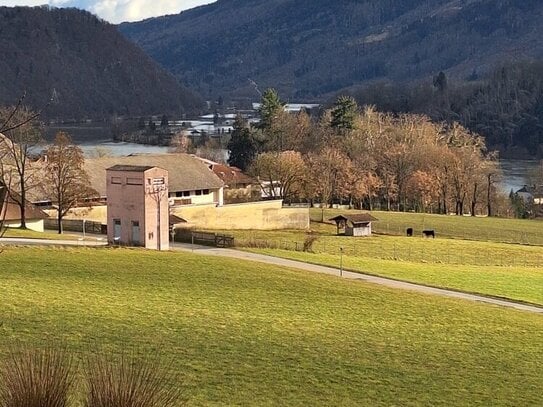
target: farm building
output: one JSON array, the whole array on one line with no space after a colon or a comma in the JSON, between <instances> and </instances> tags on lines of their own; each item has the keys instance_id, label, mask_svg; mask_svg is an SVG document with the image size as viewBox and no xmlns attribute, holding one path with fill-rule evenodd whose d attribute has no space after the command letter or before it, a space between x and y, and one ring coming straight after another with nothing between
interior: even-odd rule
<instances>
[{"instance_id":1,"label":"farm building","mask_svg":"<svg viewBox=\"0 0 543 407\"><path fill-rule=\"evenodd\" d=\"M84 167L90 178L92 188L97 191L102 198L106 198L106 169L115 165L138 166L156 166L167 170L169 174L169 203L171 207L190 205L199 205L206 204L223 205L223 195L224 183L200 160L187 154L138 154L122 157L105 157L93 159L86 159Z\"/></svg>"},{"instance_id":2,"label":"farm building","mask_svg":"<svg viewBox=\"0 0 543 407\"><path fill-rule=\"evenodd\" d=\"M13 192L10 193L15 196L15 199L11 196L6 187L0 184L0 221L3 221L3 226L8 227L17 228L21 226L21 210L16 200L14 200L21 198ZM25 208L26 227L31 230L42 232L44 231L44 219L48 217L48 215L28 201Z\"/></svg>"},{"instance_id":3,"label":"farm building","mask_svg":"<svg viewBox=\"0 0 543 407\"><path fill-rule=\"evenodd\" d=\"M149 249L164 250L169 250L169 229L168 172L161 168L150 166L122 165L116 165L107 169L107 206L108 242L134 246L143 246Z\"/></svg>"},{"instance_id":4,"label":"farm building","mask_svg":"<svg viewBox=\"0 0 543 407\"><path fill-rule=\"evenodd\" d=\"M337 227L337 235L341 234L343 230L344 235L349 236L371 236L372 232L372 222L379 220L369 214L350 214L348 215L339 215L335 217L330 219L330 220L335 222Z\"/></svg>"}]
</instances>

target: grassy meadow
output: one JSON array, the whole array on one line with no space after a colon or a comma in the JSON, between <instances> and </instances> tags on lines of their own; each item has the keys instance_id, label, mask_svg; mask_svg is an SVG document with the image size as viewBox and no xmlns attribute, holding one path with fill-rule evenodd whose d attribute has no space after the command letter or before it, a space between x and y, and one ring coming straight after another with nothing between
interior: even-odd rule
<instances>
[{"instance_id":1,"label":"grassy meadow","mask_svg":"<svg viewBox=\"0 0 543 407\"><path fill-rule=\"evenodd\" d=\"M39 239L62 240L75 240L81 237L75 234L68 233L58 234L53 231L49 230L44 232L39 232L28 229L14 228L6 228L1 231L0 237L7 238L18 238Z\"/></svg>"},{"instance_id":2,"label":"grassy meadow","mask_svg":"<svg viewBox=\"0 0 543 407\"><path fill-rule=\"evenodd\" d=\"M0 257L0 353L15 342L41 347L51 343L63 343L77 355L97 350L116 353L130 348L143 352L163 352L174 359L173 369L181 374L188 405L494 405L540 405L543 385L543 318L538 315L482 304L400 291L337 278L236 260L203 257L187 253L158 253L134 249L89 249L5 248Z\"/></svg>"},{"instance_id":3,"label":"grassy meadow","mask_svg":"<svg viewBox=\"0 0 543 407\"><path fill-rule=\"evenodd\" d=\"M320 217L320 209L312 209L311 214L313 235L316 239L309 252L302 252L307 234L303 231L227 231L235 236L237 246L261 253L339 268L340 257L346 269L429 285L543 305L543 246L533 244L507 243L501 238L508 233L526 236L529 241L536 242L543 238L543 223L538 221L486 218L480 218L383 212L372 212L380 221L373 224L376 233L371 237L354 238L336 235L335 224L316 222ZM385 223L405 232L404 225L411 225L415 230L415 235L411 237L387 234L383 227ZM420 236L423 228L433 228L437 234L437 239L425 239ZM335 216L339 211L326 210L325 219ZM472 239L463 239L466 230L473 230ZM474 240L478 235L481 240Z\"/></svg>"},{"instance_id":4,"label":"grassy meadow","mask_svg":"<svg viewBox=\"0 0 543 407\"><path fill-rule=\"evenodd\" d=\"M543 220L512 219L489 217L451 216L419 213L399 212L373 211L372 215L380 221L373 223L374 231L381 234L405 236L407 227L413 228L416 236L421 236L422 230L431 229L436 230L436 237L442 237L460 239L518 244L543 245ZM321 209L310 209L311 219L315 221L321 221ZM344 212L340 210L326 209L324 216L325 220ZM366 211L348 211L353 213Z\"/></svg>"}]
</instances>

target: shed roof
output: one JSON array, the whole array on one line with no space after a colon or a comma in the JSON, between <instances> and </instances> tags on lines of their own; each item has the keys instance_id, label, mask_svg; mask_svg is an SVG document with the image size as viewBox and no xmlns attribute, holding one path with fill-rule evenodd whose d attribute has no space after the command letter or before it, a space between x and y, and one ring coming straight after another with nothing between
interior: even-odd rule
<instances>
[{"instance_id":1,"label":"shed roof","mask_svg":"<svg viewBox=\"0 0 543 407\"><path fill-rule=\"evenodd\" d=\"M344 215L342 214L330 219L329 220L337 222L342 221L349 221L353 223L353 224L366 223L372 222L374 221L378 221L378 219L367 213L362 213L364 214L354 214Z\"/></svg>"},{"instance_id":2,"label":"shed roof","mask_svg":"<svg viewBox=\"0 0 543 407\"><path fill-rule=\"evenodd\" d=\"M171 214L169 216L169 224L172 225L176 225L182 223L186 223L188 222L184 219L175 215Z\"/></svg>"},{"instance_id":3,"label":"shed roof","mask_svg":"<svg viewBox=\"0 0 543 407\"><path fill-rule=\"evenodd\" d=\"M106 169L116 166L138 166L159 167L168 171L169 183L169 187L170 191L189 191L203 189L217 189L223 186L223 182L201 161L187 154L139 154L119 157L105 157L85 160L84 168L89 176L92 188L96 190L102 196L106 196Z\"/></svg>"}]
</instances>

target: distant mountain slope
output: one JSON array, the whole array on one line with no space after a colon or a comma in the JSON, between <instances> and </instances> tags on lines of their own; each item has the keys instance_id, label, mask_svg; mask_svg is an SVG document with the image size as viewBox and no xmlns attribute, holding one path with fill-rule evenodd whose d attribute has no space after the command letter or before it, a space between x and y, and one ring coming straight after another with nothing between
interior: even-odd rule
<instances>
[{"instance_id":1,"label":"distant mountain slope","mask_svg":"<svg viewBox=\"0 0 543 407\"><path fill-rule=\"evenodd\" d=\"M213 4L190 10L177 15L155 18L136 23L121 24L120 30L146 50L152 57L182 80L206 96L229 95L256 95L249 79L254 80L261 88L275 86L284 97L311 99L366 82L383 79L406 81L427 77L443 70L450 77L462 78L485 71L496 63L508 60L543 56L543 1L539 0L292 0L220 0Z\"/></svg>"},{"instance_id":2,"label":"distant mountain slope","mask_svg":"<svg viewBox=\"0 0 543 407\"><path fill-rule=\"evenodd\" d=\"M36 109L45 108L44 115L50 118L97 118L108 117L113 114L128 115L179 113L184 110L191 110L200 106L200 99L181 85L172 75L160 67L139 48L119 34L116 27L98 19L89 13L73 9L58 9L17 7L13 8L0 7L0 104L13 104L25 90L27 94L26 102Z\"/></svg>"}]
</instances>

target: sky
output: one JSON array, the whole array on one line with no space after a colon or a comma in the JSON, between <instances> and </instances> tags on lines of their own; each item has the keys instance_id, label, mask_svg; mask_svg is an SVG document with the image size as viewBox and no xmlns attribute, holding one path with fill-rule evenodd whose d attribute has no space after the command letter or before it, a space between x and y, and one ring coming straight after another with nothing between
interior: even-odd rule
<instances>
[{"instance_id":1,"label":"sky","mask_svg":"<svg viewBox=\"0 0 543 407\"><path fill-rule=\"evenodd\" d=\"M214 0L0 0L0 6L35 6L47 4L56 7L74 7L87 10L112 23L118 23L126 21L136 21L151 17L178 13L183 10L214 2Z\"/></svg>"}]
</instances>

